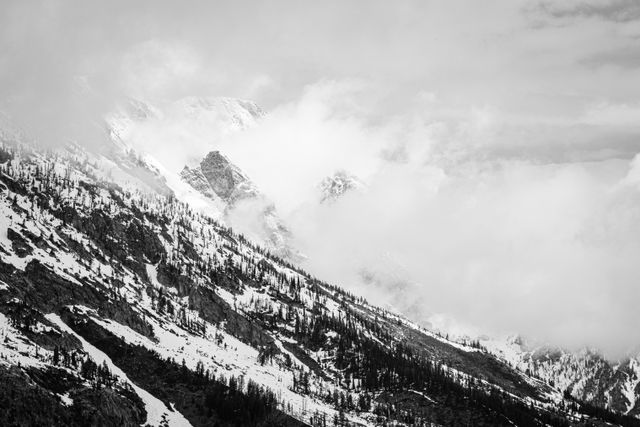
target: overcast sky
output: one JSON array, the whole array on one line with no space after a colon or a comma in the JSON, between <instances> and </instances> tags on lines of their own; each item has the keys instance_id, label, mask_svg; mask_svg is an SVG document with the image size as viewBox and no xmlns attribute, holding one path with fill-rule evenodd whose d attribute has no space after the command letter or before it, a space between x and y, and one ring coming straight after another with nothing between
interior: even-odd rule
<instances>
[{"instance_id":1,"label":"overcast sky","mask_svg":"<svg viewBox=\"0 0 640 427\"><path fill-rule=\"evenodd\" d=\"M229 154L275 202L297 237L297 243L309 256L308 268L380 303L393 294L391 303L414 318L425 320L437 312L455 319L457 323L494 333L519 331L533 337L567 345L597 345L617 355L640 343L640 285L640 160L633 160L640 149L640 3L634 0L492 1L191 1L4 1L0 7L0 105L40 139L54 142L72 137L91 144L101 140L94 124L125 95L161 104L189 95L241 97L254 100L270 113L259 126L227 140L211 142ZM364 194L353 194L329 208L314 205L309 194L320 179L338 169L350 170L369 185ZM182 158L171 155L175 143L162 128L153 143L177 169Z\"/></svg>"}]
</instances>

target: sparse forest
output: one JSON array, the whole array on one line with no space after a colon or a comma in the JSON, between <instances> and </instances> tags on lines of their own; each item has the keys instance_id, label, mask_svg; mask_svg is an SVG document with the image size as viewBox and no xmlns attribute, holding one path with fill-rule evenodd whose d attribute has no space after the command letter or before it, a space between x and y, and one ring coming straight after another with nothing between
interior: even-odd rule
<instances>
[{"instance_id":1,"label":"sparse forest","mask_svg":"<svg viewBox=\"0 0 640 427\"><path fill-rule=\"evenodd\" d=\"M72 330L102 352L136 384L160 400L168 410L161 422L167 422L173 407L194 425L255 426L461 425L586 426L606 421L625 426L640 426L638 419L579 402L498 360L477 342L455 343L423 329L338 287L321 281L170 196L153 195L119 186L99 176L97 165L82 151L44 152L4 147L0 152L0 199L10 251L2 249L0 265L0 312L7 322L0 358L19 365L0 368L6 386L1 388L2 425L28 425L50 420L52 425L139 425L146 417L145 404L127 382L90 358L78 339L54 326L46 315L57 312ZM35 412L23 409L26 399L37 402Z\"/></svg>"}]
</instances>

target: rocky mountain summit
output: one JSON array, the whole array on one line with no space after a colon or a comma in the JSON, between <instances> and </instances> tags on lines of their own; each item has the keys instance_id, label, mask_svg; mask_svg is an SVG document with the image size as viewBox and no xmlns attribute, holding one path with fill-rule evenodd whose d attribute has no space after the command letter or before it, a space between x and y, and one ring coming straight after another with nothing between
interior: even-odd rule
<instances>
[{"instance_id":1,"label":"rocky mountain summit","mask_svg":"<svg viewBox=\"0 0 640 427\"><path fill-rule=\"evenodd\" d=\"M230 224L242 224L239 228L267 247L275 253L286 258L295 259L300 256L291 246L289 242L291 238L289 231L278 216L275 205L262 194L248 176L244 173L225 156L216 150L211 152L195 167L185 166L180 174L181 179L206 197L215 200L221 200L225 207L225 217Z\"/></svg>"},{"instance_id":2,"label":"rocky mountain summit","mask_svg":"<svg viewBox=\"0 0 640 427\"><path fill-rule=\"evenodd\" d=\"M334 174L323 179L319 185L321 193L320 199L321 203L329 203L334 202L348 192L355 190L361 190L365 188L365 184L357 177L343 170L338 170Z\"/></svg>"},{"instance_id":3,"label":"rocky mountain summit","mask_svg":"<svg viewBox=\"0 0 640 427\"><path fill-rule=\"evenodd\" d=\"M200 162L199 166L192 168L185 166L180 175L184 181L188 183L197 190L210 197L214 194L221 199L230 207L234 206L237 201L258 198L260 195L256 187L244 173L236 166L230 162L228 158L216 150L211 152Z\"/></svg>"},{"instance_id":4,"label":"rocky mountain summit","mask_svg":"<svg viewBox=\"0 0 640 427\"><path fill-rule=\"evenodd\" d=\"M171 123L177 122L187 126L206 126L207 132L211 133L214 146L215 140L254 126L265 114L255 103L234 98L204 97L186 97L171 103L156 106L140 100L129 99L115 112L107 116L106 123L110 143L105 144L101 153L114 164L106 165L112 169L123 169L129 178L134 178L141 185L166 194L173 192L183 194L189 190L200 196L197 205L215 218L223 220L282 256L294 258L299 255L291 248L289 232L277 215L275 206L260 193L257 188L245 174L225 156L217 150L209 151L196 165L184 167L179 173L175 173L153 156L138 148L137 129L145 129L145 125L163 126L165 121ZM192 202L199 197L191 197Z\"/></svg>"}]
</instances>

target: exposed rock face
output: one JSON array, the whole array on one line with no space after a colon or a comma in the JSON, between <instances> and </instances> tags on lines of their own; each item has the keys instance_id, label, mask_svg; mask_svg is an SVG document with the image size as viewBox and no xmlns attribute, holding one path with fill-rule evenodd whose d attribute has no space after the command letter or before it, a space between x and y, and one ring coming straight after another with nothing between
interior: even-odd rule
<instances>
[{"instance_id":1,"label":"exposed rock face","mask_svg":"<svg viewBox=\"0 0 640 427\"><path fill-rule=\"evenodd\" d=\"M105 118L110 144L105 144L102 154L123 168L126 172L162 194L170 194L162 168L158 169L158 161L140 151L140 141L136 129L142 129L150 123L158 124L180 122L182 126L206 129L212 139L221 138L234 132L249 128L264 116L264 112L254 102L232 98L198 97L187 97L171 103L155 105L139 100L130 98L115 111ZM213 156L211 152L200 168L186 169L183 173L196 175L184 180L191 183L199 191L208 196L208 190L197 170L204 173L215 186L214 190L226 203L232 203L246 191L251 195L251 189L242 184L247 178L222 155ZM207 148L201 147L189 155L196 155L208 151ZM207 174L220 175L211 177Z\"/></svg>"},{"instance_id":2,"label":"exposed rock face","mask_svg":"<svg viewBox=\"0 0 640 427\"><path fill-rule=\"evenodd\" d=\"M232 205L239 200L258 197L259 193L255 186L245 174L236 166L231 163L226 156L222 155L219 151L212 151L204 158L200 164L200 170L201 174L209 184L212 190L223 200L228 204ZM196 171L196 179L200 178Z\"/></svg>"},{"instance_id":3,"label":"exposed rock face","mask_svg":"<svg viewBox=\"0 0 640 427\"><path fill-rule=\"evenodd\" d=\"M53 426L108 425L119 425L125 427L139 426L144 423L147 414L143 403L136 395L121 387L95 389L84 386L78 379L64 369L51 367L42 371L32 368L23 369L13 366L0 365L0 401L3 405L3 411L0 411L0 425L49 425ZM62 404L59 395L68 395L67 404Z\"/></svg>"},{"instance_id":4,"label":"exposed rock face","mask_svg":"<svg viewBox=\"0 0 640 427\"><path fill-rule=\"evenodd\" d=\"M185 166L180 174L181 178L192 187L206 197L213 200L218 199L222 200L226 206L226 218L233 226L254 237L279 255L290 259L299 257L289 244L290 233L277 214L274 204L261 193L247 175L243 172L226 157L218 151L212 151L195 167Z\"/></svg>"},{"instance_id":5,"label":"exposed rock face","mask_svg":"<svg viewBox=\"0 0 640 427\"><path fill-rule=\"evenodd\" d=\"M192 168L185 166L180 174L181 178L202 194L210 198L219 197L230 207L240 200L255 198L259 196L259 192L255 186L245 174L236 166L231 163L226 156L222 155L219 151L212 151L202 160L199 166Z\"/></svg>"},{"instance_id":6,"label":"exposed rock face","mask_svg":"<svg viewBox=\"0 0 640 427\"><path fill-rule=\"evenodd\" d=\"M190 168L186 165L180 173L181 179L190 185L196 190L208 198L215 199L217 196L207 179L202 172L201 167Z\"/></svg>"},{"instance_id":7,"label":"exposed rock face","mask_svg":"<svg viewBox=\"0 0 640 427\"><path fill-rule=\"evenodd\" d=\"M355 176L343 170L339 170L334 175L324 178L319 186L321 191L321 203L329 202L333 202L337 200L349 191L361 189L366 185Z\"/></svg>"},{"instance_id":8,"label":"exposed rock face","mask_svg":"<svg viewBox=\"0 0 640 427\"><path fill-rule=\"evenodd\" d=\"M22 257L29 255L33 252L30 245L28 243L22 236L22 235L13 230L12 228L8 228L7 233L7 237L12 243L12 247L17 256Z\"/></svg>"}]
</instances>

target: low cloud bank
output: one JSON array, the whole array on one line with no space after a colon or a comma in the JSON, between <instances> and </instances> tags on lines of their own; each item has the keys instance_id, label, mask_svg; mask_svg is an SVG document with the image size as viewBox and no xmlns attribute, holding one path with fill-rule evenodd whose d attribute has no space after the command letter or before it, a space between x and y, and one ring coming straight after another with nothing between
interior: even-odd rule
<instances>
[{"instance_id":1,"label":"low cloud bank","mask_svg":"<svg viewBox=\"0 0 640 427\"><path fill-rule=\"evenodd\" d=\"M442 119L434 114L445 106L434 104L387 122L374 121L366 114L367 88L359 84L325 82L309 87L301 99L278 109L252 130L237 134L221 146L258 184L284 213L300 249L309 257L308 267L316 274L365 295L379 303L390 303L416 320L427 321L435 315L449 317L474 332L507 333L518 332L537 340L573 347L588 345L604 348L612 356L633 350L638 341L640 287L635 286L640 273L640 160L624 157L611 140L609 155L603 157L601 145L591 143L562 145L541 150L536 138L523 138L508 146L516 134L499 112L459 110ZM346 169L368 182L366 190L348 193L334 204L318 204L316 183L338 169ZM555 125L555 134L561 137L593 129L592 125L569 124ZM519 128L523 136L532 130L524 123Z\"/></svg>"}]
</instances>

